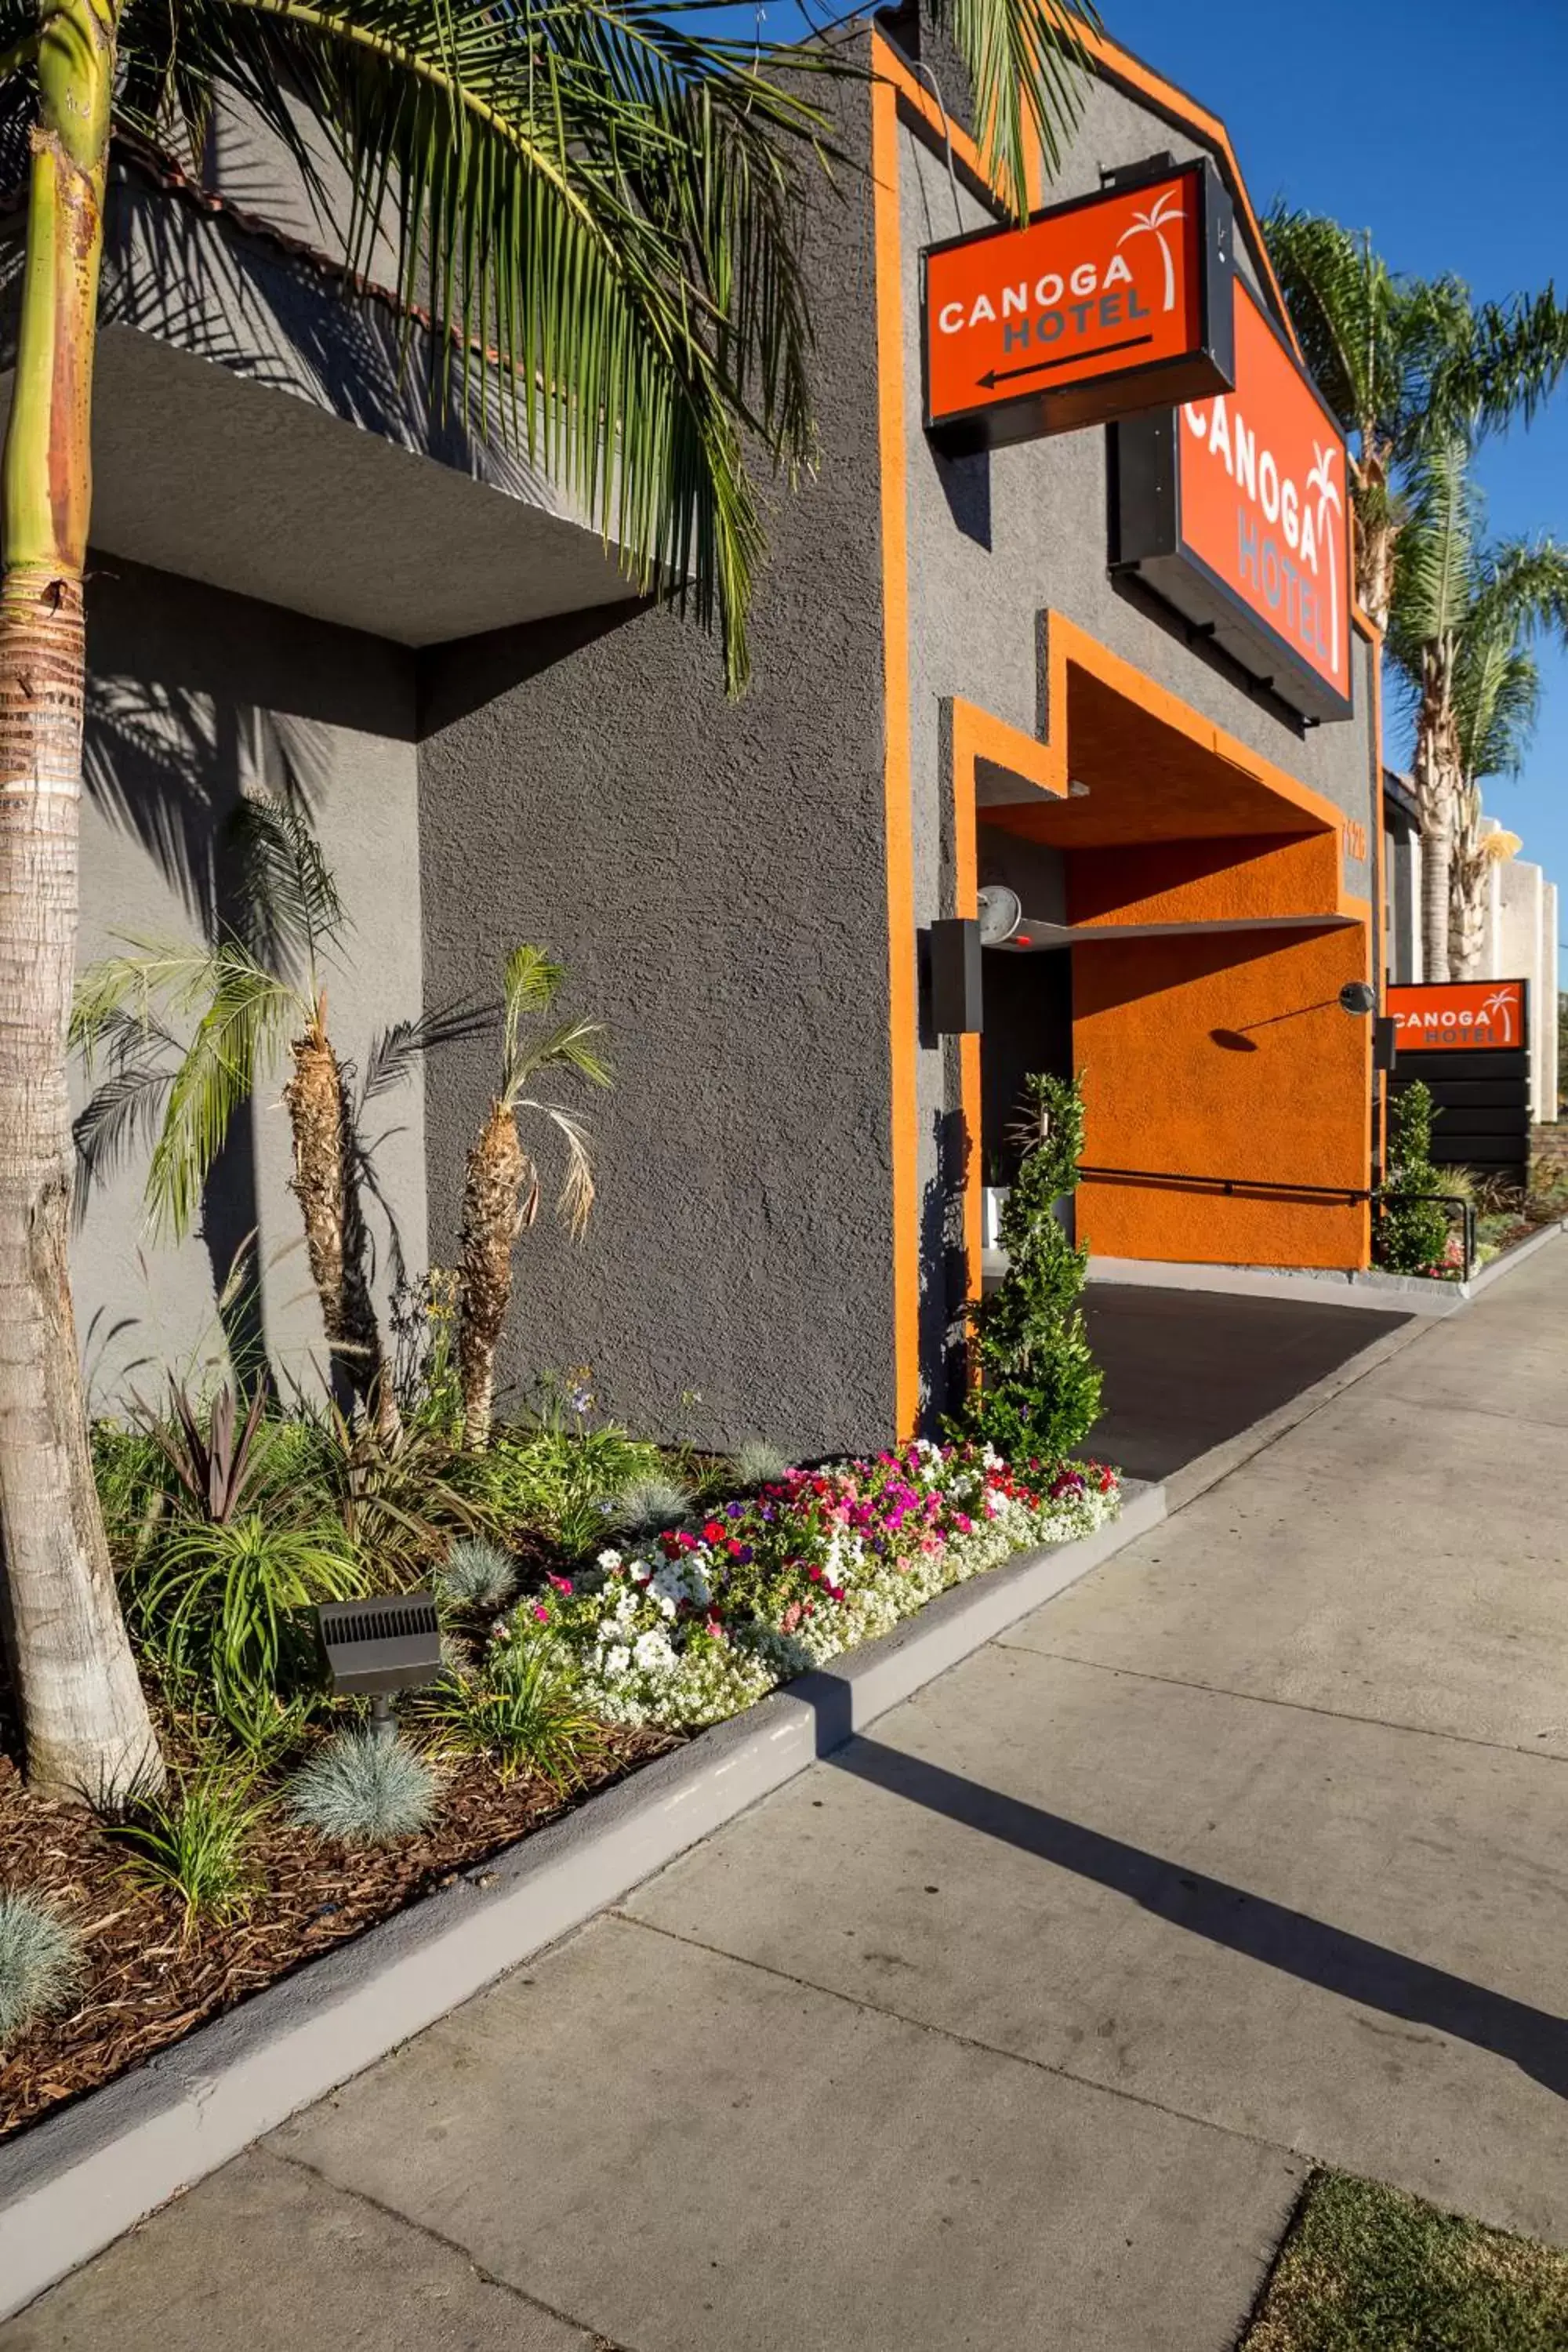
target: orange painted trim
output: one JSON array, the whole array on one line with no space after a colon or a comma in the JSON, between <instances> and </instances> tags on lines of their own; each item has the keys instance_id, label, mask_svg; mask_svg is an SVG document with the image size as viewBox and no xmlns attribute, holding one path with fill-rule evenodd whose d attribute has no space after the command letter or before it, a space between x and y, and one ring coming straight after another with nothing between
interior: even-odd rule
<instances>
[{"instance_id":1,"label":"orange painted trim","mask_svg":"<svg viewBox=\"0 0 1568 2352\"><path fill-rule=\"evenodd\" d=\"M963 1177L963 1223L966 1298L978 1300L983 1291L983 1190L981 1036L965 1033L959 1038L960 1102L966 1145ZM971 722L986 717L973 706L955 701L952 707L952 784L954 852L954 912L958 918L973 919L978 913L977 817L973 750L969 748Z\"/></svg>"},{"instance_id":2,"label":"orange painted trim","mask_svg":"<svg viewBox=\"0 0 1568 2352\"><path fill-rule=\"evenodd\" d=\"M1352 593L1351 604L1352 625L1370 648L1372 760L1373 767L1371 784L1374 903L1369 974L1380 987L1379 1010L1386 1011L1388 929L1383 794L1384 751L1382 678L1383 633ZM1368 1156L1385 1167L1387 1151L1388 1080L1386 1072L1374 1072L1372 1076L1371 1129Z\"/></svg>"},{"instance_id":3,"label":"orange painted trim","mask_svg":"<svg viewBox=\"0 0 1568 2352\"><path fill-rule=\"evenodd\" d=\"M884 780L889 958L895 1413L900 1438L913 1434L920 1404L920 1239L918 1209L917 971L912 829L904 345L896 92L885 80L870 91L883 615Z\"/></svg>"},{"instance_id":4,"label":"orange painted trim","mask_svg":"<svg viewBox=\"0 0 1568 2352\"><path fill-rule=\"evenodd\" d=\"M1046 614L1049 740L1039 747L1052 790L1064 793L1067 787L1066 721L1068 666L1079 667L1212 756L1247 774L1271 793L1299 810L1312 827L1331 831L1341 838L1340 883L1333 911L1366 915L1367 902L1346 894L1343 885L1342 811L1335 803L1245 743L1105 646L1078 625L1053 610Z\"/></svg>"},{"instance_id":5,"label":"orange painted trim","mask_svg":"<svg viewBox=\"0 0 1568 2352\"><path fill-rule=\"evenodd\" d=\"M1082 29L1079 37L1089 66L1099 75L1151 101L1165 115L1217 152L1255 261L1283 331L1299 362L1303 355L1226 125L1190 97L1104 36ZM872 33L873 65L877 74L894 87L901 102L920 119L937 141L947 141L942 108L880 32ZM956 125L950 126L952 157L988 200L1005 212L1006 201L986 168L975 142ZM1048 190L1042 159L1036 153L1030 163L1028 199L1031 206L1042 205Z\"/></svg>"},{"instance_id":6,"label":"orange painted trim","mask_svg":"<svg viewBox=\"0 0 1568 2352\"><path fill-rule=\"evenodd\" d=\"M1068 789L1065 752L1059 740L1043 742L960 697L952 700L953 768L955 789L965 777L973 788L980 758L1019 775L1047 794L1065 798ZM970 807L973 826L974 802L972 793Z\"/></svg>"}]
</instances>

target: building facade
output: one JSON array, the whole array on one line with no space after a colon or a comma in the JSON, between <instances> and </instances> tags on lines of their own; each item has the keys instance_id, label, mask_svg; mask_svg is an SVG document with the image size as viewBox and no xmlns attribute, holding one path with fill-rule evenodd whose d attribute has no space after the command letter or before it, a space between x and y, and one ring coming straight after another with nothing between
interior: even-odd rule
<instances>
[{"instance_id":1,"label":"building facade","mask_svg":"<svg viewBox=\"0 0 1568 2352\"><path fill-rule=\"evenodd\" d=\"M116 163L100 375L84 955L121 936L215 930L232 890L225 819L255 784L290 791L317 825L355 927L332 986L334 1034L359 1062L385 1024L493 993L511 944L546 942L570 970L570 1004L605 1021L617 1084L592 1107L601 1193L584 1244L540 1223L520 1244L507 1380L590 1365L605 1404L641 1426L719 1444L760 1433L805 1457L931 1424L948 1402L979 1265L982 1188L1006 1166L1011 1105L1029 1067L1082 1073L1089 1117L1079 1233L1101 1255L1344 1267L1366 1263L1375 1103L1370 1022L1340 1003L1349 982L1382 983L1384 836L1376 641L1352 604L1342 502L1310 605L1296 539L1281 610L1336 649L1331 697L1299 693L1232 596L1217 626L1126 558L1132 440L1105 423L958 455L926 429L924 254L1002 217L963 124L955 68L893 18L851 34L875 74L834 97L849 167L818 193L809 223L821 457L815 481L776 504L748 697L727 702L713 647L675 613L628 597L615 552L519 460L427 422L406 391L394 305L342 281L270 155L231 131L204 190L137 156ZM87 1201L77 1260L84 1342L100 1402L134 1390L142 1365L211 1355L226 1274L254 1232L261 1338L285 1373L304 1378L321 1352L292 1207L282 1115L260 1096L214 1173L202 1234L174 1252L140 1234L145 1139L133 1135ZM1237 299L1276 367L1304 386L1288 320L1223 125L1122 52L1100 44L1082 121L1043 204L1204 163L1233 220ZM464 1158L487 1109L496 1049L481 1036L434 1054L379 1123L378 1172L398 1231L381 1230L380 1279L452 1263ZM991 887L1012 889L1036 934L984 954L984 1028L941 1031L932 995L933 925L969 919ZM1173 413L1173 437L1264 498L1274 457L1245 438L1240 394ZM1279 604L1281 560L1242 517L1242 554Z\"/></svg>"}]
</instances>

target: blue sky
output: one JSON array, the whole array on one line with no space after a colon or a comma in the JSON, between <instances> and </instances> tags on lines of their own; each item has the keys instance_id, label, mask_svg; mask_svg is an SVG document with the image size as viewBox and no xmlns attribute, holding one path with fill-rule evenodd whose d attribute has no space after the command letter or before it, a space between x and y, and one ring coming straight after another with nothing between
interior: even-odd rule
<instances>
[{"instance_id":1,"label":"blue sky","mask_svg":"<svg viewBox=\"0 0 1568 2352\"><path fill-rule=\"evenodd\" d=\"M1168 0L1100 0L1107 32L1224 117L1254 201L1261 211L1278 194L1370 231L1391 266L1426 275L1452 268L1487 298L1540 289L1554 278L1560 298L1568 301L1568 8L1563 0L1498 0L1485 10L1447 0L1386 0L1379 10L1323 0L1308 11L1262 0L1205 0L1203 6L1173 7ZM1487 790L1491 811L1568 894L1568 655L1541 647L1544 690L1540 728L1522 777L1495 780ZM1486 444L1477 467L1493 534L1568 536L1568 383L1531 427Z\"/></svg>"}]
</instances>

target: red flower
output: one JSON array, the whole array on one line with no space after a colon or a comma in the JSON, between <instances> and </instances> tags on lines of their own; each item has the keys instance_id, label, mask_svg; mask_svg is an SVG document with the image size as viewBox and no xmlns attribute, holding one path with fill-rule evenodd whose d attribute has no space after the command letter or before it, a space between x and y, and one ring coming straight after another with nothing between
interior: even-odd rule
<instances>
[{"instance_id":1,"label":"red flower","mask_svg":"<svg viewBox=\"0 0 1568 2352\"><path fill-rule=\"evenodd\" d=\"M711 1518L703 1525L702 1535L709 1543L718 1542L725 1533L722 1525L717 1518Z\"/></svg>"}]
</instances>

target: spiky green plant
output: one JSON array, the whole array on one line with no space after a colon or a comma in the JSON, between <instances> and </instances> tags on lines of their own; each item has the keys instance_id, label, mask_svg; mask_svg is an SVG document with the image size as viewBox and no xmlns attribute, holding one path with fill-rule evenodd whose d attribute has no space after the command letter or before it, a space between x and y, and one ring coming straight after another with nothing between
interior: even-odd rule
<instances>
[{"instance_id":1,"label":"spiky green plant","mask_svg":"<svg viewBox=\"0 0 1568 2352\"><path fill-rule=\"evenodd\" d=\"M77 1931L50 1906L20 1891L0 1889L0 2050L35 2021L66 2005L80 1984L83 1972L82 1945Z\"/></svg>"},{"instance_id":2,"label":"spiky green plant","mask_svg":"<svg viewBox=\"0 0 1568 2352\"><path fill-rule=\"evenodd\" d=\"M473 1611L500 1609L514 1595L518 1580L518 1561L500 1545L485 1538L460 1538L454 1541L434 1577L437 1592L451 1607Z\"/></svg>"},{"instance_id":3,"label":"spiky green plant","mask_svg":"<svg viewBox=\"0 0 1568 2352\"><path fill-rule=\"evenodd\" d=\"M956 1420L961 1433L983 1438L1014 1461L1056 1463L1083 1441L1098 1418L1102 1378L1093 1360L1080 1303L1089 1252L1069 1243L1056 1213L1056 1203L1077 1188L1085 1122L1081 1082L1037 1073L1026 1079L1023 1108L1015 1135L1023 1153L1003 1213L1000 1238L1009 1264L998 1289L974 1307L975 1350L982 1380Z\"/></svg>"},{"instance_id":4,"label":"spiky green plant","mask_svg":"<svg viewBox=\"0 0 1568 2352\"><path fill-rule=\"evenodd\" d=\"M136 1610L146 1637L176 1678L195 1684L195 1695L247 1739L255 1735L258 1716L274 1709L289 1671L301 1666L310 1652L310 1629L303 1615L319 1602L351 1599L366 1588L366 1569L331 1521L295 1526L252 1511L219 1526L176 1526L158 1547L136 1585Z\"/></svg>"},{"instance_id":5,"label":"spiky green plant","mask_svg":"<svg viewBox=\"0 0 1568 2352\"><path fill-rule=\"evenodd\" d=\"M663 1474L635 1479L616 1499L612 1521L618 1531L635 1539L657 1534L679 1524L695 1507L691 1491L678 1480Z\"/></svg>"},{"instance_id":6,"label":"spiky green plant","mask_svg":"<svg viewBox=\"0 0 1568 2352\"><path fill-rule=\"evenodd\" d=\"M436 1811L437 1778L429 1762L402 1737L383 1738L363 1730L345 1730L332 1737L302 1765L288 1784L287 1805L293 1818L338 1843L375 1847L427 1829Z\"/></svg>"},{"instance_id":7,"label":"spiky green plant","mask_svg":"<svg viewBox=\"0 0 1568 2352\"><path fill-rule=\"evenodd\" d=\"M179 1778L163 1795L133 1808L109 1833L130 1850L121 1870L135 1885L176 1895L183 1907L183 1932L187 1938L203 1924L224 1927L245 1916L259 1888L259 1873L249 1849L256 1832L271 1808L268 1797L257 1794L253 1774L226 1759L214 1759Z\"/></svg>"},{"instance_id":8,"label":"spiky green plant","mask_svg":"<svg viewBox=\"0 0 1568 2352\"><path fill-rule=\"evenodd\" d=\"M737 1487L744 1491L751 1491L782 1478L790 1466L788 1457L769 1441L758 1437L745 1440L737 1449L731 1465Z\"/></svg>"},{"instance_id":9,"label":"spiky green plant","mask_svg":"<svg viewBox=\"0 0 1568 2352\"><path fill-rule=\"evenodd\" d=\"M480 1672L445 1678L421 1700L421 1711L436 1728L439 1751L457 1756L484 1756L490 1760L503 1783L526 1769L561 1793L578 1784L605 1750L605 1728L584 1705L562 1660L548 1646L518 1630L507 1641L492 1643Z\"/></svg>"}]
</instances>

